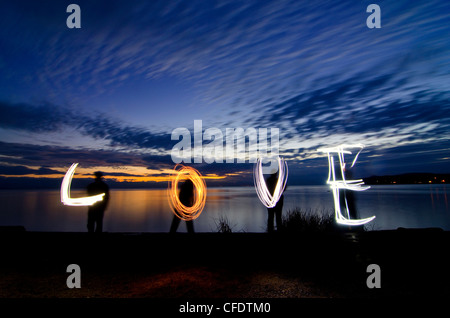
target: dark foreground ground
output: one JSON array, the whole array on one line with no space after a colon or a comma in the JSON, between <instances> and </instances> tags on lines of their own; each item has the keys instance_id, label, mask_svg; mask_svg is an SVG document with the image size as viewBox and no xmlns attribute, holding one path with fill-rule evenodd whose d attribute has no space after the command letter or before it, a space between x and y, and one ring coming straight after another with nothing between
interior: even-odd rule
<instances>
[{"instance_id":1,"label":"dark foreground ground","mask_svg":"<svg viewBox=\"0 0 450 318\"><path fill-rule=\"evenodd\" d=\"M217 233L178 234L154 233L131 234L121 233L104 233L100 235L90 235L86 233L50 233L10 231L1 231L0 298L103 298L204 299L305 298L384 299L450 299L450 260L448 256L450 244L450 233L439 229L428 229L420 230L400 229L391 231L292 234L242 233L223 234ZM69 275L66 271L68 264L78 264L81 269L81 288L68 288L65 281ZM381 289L367 288L366 281L370 274L366 271L369 264L378 264L381 269Z\"/></svg>"}]
</instances>

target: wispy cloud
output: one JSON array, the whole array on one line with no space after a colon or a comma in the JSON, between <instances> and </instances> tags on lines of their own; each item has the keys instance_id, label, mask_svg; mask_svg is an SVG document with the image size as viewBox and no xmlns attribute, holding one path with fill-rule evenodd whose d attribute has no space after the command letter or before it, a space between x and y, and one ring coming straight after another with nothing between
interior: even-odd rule
<instances>
[{"instance_id":1,"label":"wispy cloud","mask_svg":"<svg viewBox=\"0 0 450 318\"><path fill-rule=\"evenodd\" d=\"M143 149L166 150L171 148L170 137L167 133L154 133L144 128L129 125L117 119L112 118L104 114L98 114L94 116L89 116L75 110L47 103L34 105L25 103L17 104L5 102L0 102L0 125L5 129L17 130L37 133L60 132L67 128L71 128L75 129L82 134L92 138L106 140L111 147L120 146L138 149Z\"/></svg>"},{"instance_id":2,"label":"wispy cloud","mask_svg":"<svg viewBox=\"0 0 450 318\"><path fill-rule=\"evenodd\" d=\"M8 166L0 165L0 175L14 175L18 176L27 175L53 175L55 174L60 176L61 172L48 168L42 167L38 169L33 169L23 166Z\"/></svg>"},{"instance_id":3,"label":"wispy cloud","mask_svg":"<svg viewBox=\"0 0 450 318\"><path fill-rule=\"evenodd\" d=\"M81 162L83 167L92 167L105 166L120 167L128 165L147 166L151 165L156 169L169 167L161 161L155 161L145 160L142 156L142 154L130 152L123 152L111 150L74 149L70 147L53 146L45 145L36 145L17 143L0 142L0 161L8 163L12 165L37 166L50 166L55 168L60 167L66 168L74 162Z\"/></svg>"},{"instance_id":4,"label":"wispy cloud","mask_svg":"<svg viewBox=\"0 0 450 318\"><path fill-rule=\"evenodd\" d=\"M450 97L448 86L450 79L448 1L382 1L382 29L370 30L365 26L367 1L250 1L209 2L180 0L124 3L119 1L91 2L80 1L83 12L83 28L75 31L64 28L64 20L56 12L66 12L63 4L44 6L31 4L25 8L13 3L2 4L6 13L0 39L0 66L4 75L0 81L0 124L3 131L21 131L36 139L48 133L70 136L69 130L87 138L86 147L55 144L50 140L20 144L3 138L0 144L0 161L26 167L58 167L76 159L89 166L134 164L146 167L165 167L172 164L169 154L174 142L170 140L170 127L163 131L151 129L152 121L146 127L124 119L119 115L130 111L136 119L141 115L125 99L118 116L114 117L101 97L114 95L117 89L139 85L150 87L154 81L176 79L187 86L193 98L191 110L202 109L203 128L280 127L282 154L294 164L323 165L314 149L327 144L346 142L364 142L370 156L384 155L405 160L420 149L422 163L436 163L434 156L446 158L450 128ZM152 111L192 127L192 118L184 108L181 113L149 102ZM236 165L205 165L204 170L245 174L246 168ZM14 23L19 13L25 22L19 26ZM390 161L393 170L399 166Z\"/></svg>"}]
</instances>

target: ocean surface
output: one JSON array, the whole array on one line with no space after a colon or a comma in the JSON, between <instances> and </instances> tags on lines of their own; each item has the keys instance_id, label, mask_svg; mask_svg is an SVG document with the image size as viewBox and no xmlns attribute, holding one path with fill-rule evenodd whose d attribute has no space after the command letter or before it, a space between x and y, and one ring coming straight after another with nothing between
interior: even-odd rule
<instances>
[{"instance_id":1,"label":"ocean surface","mask_svg":"<svg viewBox=\"0 0 450 318\"><path fill-rule=\"evenodd\" d=\"M372 186L369 190L356 193L356 205L361 218L375 215L376 219L367 226L371 230L395 229L399 227L416 228L439 227L445 230L450 230L450 186L443 184L429 185L394 185ZM28 231L48 231L81 232L86 231L87 207L74 207L64 206L60 200L59 190L0 190L0 226L23 225ZM110 202L104 218L104 231L113 232L168 232L173 216L168 202L167 189L136 189L128 190L112 189ZM229 187L227 188L208 188L206 205L201 215L194 222L195 232L216 232L219 219L227 219L234 232L266 232L267 210L259 200L254 187ZM334 213L333 197L328 186L289 186L285 192L283 214L297 207L313 213ZM85 196L84 191L72 191L72 197ZM181 221L178 232L186 232L186 225Z\"/></svg>"}]
</instances>

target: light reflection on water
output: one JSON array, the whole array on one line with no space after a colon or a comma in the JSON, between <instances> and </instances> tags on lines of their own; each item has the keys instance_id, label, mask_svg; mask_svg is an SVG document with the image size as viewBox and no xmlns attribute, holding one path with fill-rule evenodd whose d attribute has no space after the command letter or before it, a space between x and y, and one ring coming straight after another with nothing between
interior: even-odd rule
<instances>
[{"instance_id":1,"label":"light reflection on water","mask_svg":"<svg viewBox=\"0 0 450 318\"><path fill-rule=\"evenodd\" d=\"M356 203L361 218L376 215L376 219L372 222L371 228L378 230L402 227L412 228L439 227L450 231L449 185L387 185L385 186L374 186L370 189L356 194ZM87 207L68 207L61 204L59 191L51 190L28 191L4 190L0 192L1 207L0 225L23 225L29 231L86 231ZM118 190L112 189L110 203L104 218L104 230L111 232L168 232L173 215L168 204L166 189L130 190ZM216 223L220 217L226 217L234 231L264 232L266 228L267 210L259 200L253 187L231 187L227 188L209 188L205 209L199 218L193 222L196 232L217 231ZM289 186L285 193L284 213L296 207L316 213L333 212L333 197L327 186ZM72 191L72 197L85 195L84 191ZM180 233L187 231L183 222L179 229Z\"/></svg>"}]
</instances>

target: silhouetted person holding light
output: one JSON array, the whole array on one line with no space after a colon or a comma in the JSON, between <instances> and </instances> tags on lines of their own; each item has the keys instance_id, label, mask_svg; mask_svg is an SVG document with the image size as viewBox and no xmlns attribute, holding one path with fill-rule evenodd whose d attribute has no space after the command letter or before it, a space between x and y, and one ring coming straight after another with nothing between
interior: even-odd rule
<instances>
[{"instance_id":1,"label":"silhouetted person holding light","mask_svg":"<svg viewBox=\"0 0 450 318\"><path fill-rule=\"evenodd\" d=\"M280 231L282 230L282 213L284 198L284 193L283 193L276 204L273 208L268 208L268 221L267 228L269 233L274 232L274 216L276 220L277 230ZM273 196L278 180L278 172L275 173L271 174L268 178L266 182L267 188Z\"/></svg>"},{"instance_id":2,"label":"silhouetted person holding light","mask_svg":"<svg viewBox=\"0 0 450 318\"><path fill-rule=\"evenodd\" d=\"M98 171L94 173L95 177L96 177L95 181L87 186L87 194L90 196L96 195L104 193L103 200L96 203L88 207L88 217L87 228L89 233L101 233L103 229L103 221L104 213L108 205L109 199L109 188L107 184L103 180L103 173Z\"/></svg>"},{"instance_id":3,"label":"silhouetted person holding light","mask_svg":"<svg viewBox=\"0 0 450 318\"><path fill-rule=\"evenodd\" d=\"M187 207L192 207L194 203L194 186L193 182L189 179L184 182L180 188L179 195L179 199L182 204ZM175 233L177 230L181 220L178 216L174 215L170 229L170 233ZM186 225L188 233L194 233L193 219L189 221L186 221Z\"/></svg>"}]
</instances>

